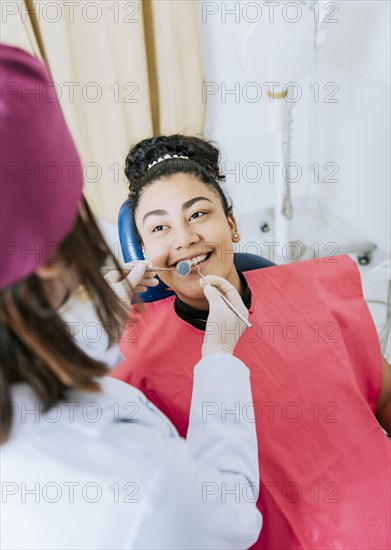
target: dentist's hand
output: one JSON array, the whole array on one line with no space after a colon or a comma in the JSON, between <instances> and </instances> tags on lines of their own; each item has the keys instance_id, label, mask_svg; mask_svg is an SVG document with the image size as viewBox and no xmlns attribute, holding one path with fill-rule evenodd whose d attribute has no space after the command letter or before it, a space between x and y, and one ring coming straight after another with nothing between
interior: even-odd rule
<instances>
[{"instance_id":1,"label":"dentist's hand","mask_svg":"<svg viewBox=\"0 0 391 550\"><path fill-rule=\"evenodd\" d=\"M110 285L112 289L123 303L130 305L132 296L136 292L144 292L149 287L153 287L158 285L159 281L153 277L157 274L154 272L145 272L148 262L138 262L129 272L128 268L123 269L127 277L123 278L120 272L114 269L105 275L104 278Z\"/></svg>"},{"instance_id":2,"label":"dentist's hand","mask_svg":"<svg viewBox=\"0 0 391 550\"><path fill-rule=\"evenodd\" d=\"M247 326L237 316L225 303L216 288L234 305L247 320L248 318L248 311L236 289L227 281L222 277L207 275L207 282L202 278L200 282L210 306L208 319L205 331L204 342L202 348L202 357L211 353L220 352L232 354L235 347L244 331Z\"/></svg>"}]
</instances>

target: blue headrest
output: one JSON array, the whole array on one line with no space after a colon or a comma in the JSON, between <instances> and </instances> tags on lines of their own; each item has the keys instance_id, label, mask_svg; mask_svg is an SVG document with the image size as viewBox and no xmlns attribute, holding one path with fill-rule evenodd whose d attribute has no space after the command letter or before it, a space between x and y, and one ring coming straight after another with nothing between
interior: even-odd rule
<instances>
[{"instance_id":1,"label":"blue headrest","mask_svg":"<svg viewBox=\"0 0 391 550\"><path fill-rule=\"evenodd\" d=\"M144 259L143 251L139 242L132 212L130 200L128 199L123 203L119 212L118 221L118 227L122 254L125 262L129 262L137 260Z\"/></svg>"},{"instance_id":2,"label":"blue headrest","mask_svg":"<svg viewBox=\"0 0 391 550\"><path fill-rule=\"evenodd\" d=\"M119 214L118 221L119 234L122 253L125 262L129 262L144 259L142 249L138 238L131 207L130 198L122 204ZM254 254L238 252L234 254L234 263L237 269L244 272L275 265L274 263L260 256ZM146 302L157 301L174 294L161 280L157 277L160 282L158 286L152 288L148 288L145 292L140 294L142 301Z\"/></svg>"}]
</instances>

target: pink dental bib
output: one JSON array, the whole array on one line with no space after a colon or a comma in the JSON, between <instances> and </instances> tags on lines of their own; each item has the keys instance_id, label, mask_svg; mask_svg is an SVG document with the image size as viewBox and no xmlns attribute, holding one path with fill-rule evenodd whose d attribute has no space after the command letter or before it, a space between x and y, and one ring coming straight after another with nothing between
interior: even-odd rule
<instances>
[{"instance_id":1,"label":"pink dental bib","mask_svg":"<svg viewBox=\"0 0 391 550\"><path fill-rule=\"evenodd\" d=\"M249 406L239 410L223 403L205 404L205 422L209 415L236 415L238 419L256 423L259 449L260 482L258 505L264 517L263 528L259 539L253 548L272 550L291 549L390 549L390 445L374 415L382 381L381 355L375 327L363 297L358 269L350 258L341 255L329 263L310 261L258 270L244 273L252 292L250 319L254 326L246 330L234 352L251 370L254 416ZM137 387L170 418L182 436L186 435L192 390L193 368L200 358L204 332L194 328L176 315L173 305L174 296L164 300L146 304L139 325L130 324L121 343L121 350L126 359L112 375ZM225 498L237 498L235 494L227 492ZM250 492L238 498L249 498Z\"/></svg>"}]
</instances>

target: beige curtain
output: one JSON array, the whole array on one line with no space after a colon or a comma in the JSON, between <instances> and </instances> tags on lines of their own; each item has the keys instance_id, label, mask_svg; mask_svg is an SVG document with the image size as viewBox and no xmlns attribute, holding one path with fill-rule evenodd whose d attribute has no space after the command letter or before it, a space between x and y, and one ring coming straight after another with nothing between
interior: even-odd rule
<instances>
[{"instance_id":1,"label":"beige curtain","mask_svg":"<svg viewBox=\"0 0 391 550\"><path fill-rule=\"evenodd\" d=\"M202 131L204 112L202 100L202 75L196 11L194 0L149 0L141 1L111 0L92 1L68 0L22 0L10 2L2 32L2 41L17 45L47 59L68 124L78 146L84 164L85 194L96 215L116 224L119 207L127 196L127 185L123 173L124 159L131 144L157 133L198 133Z\"/></svg>"},{"instance_id":2,"label":"beige curtain","mask_svg":"<svg viewBox=\"0 0 391 550\"><path fill-rule=\"evenodd\" d=\"M0 39L2 43L21 48L42 59L42 57L31 21L26 10L25 0L17 0L13 1L5 0L1 3L0 32Z\"/></svg>"}]
</instances>

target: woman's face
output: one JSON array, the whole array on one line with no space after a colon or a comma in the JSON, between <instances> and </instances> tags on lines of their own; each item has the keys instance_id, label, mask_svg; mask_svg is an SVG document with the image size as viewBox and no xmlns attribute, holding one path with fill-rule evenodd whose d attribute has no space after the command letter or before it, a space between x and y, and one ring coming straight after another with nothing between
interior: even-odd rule
<instances>
[{"instance_id":1,"label":"woman's face","mask_svg":"<svg viewBox=\"0 0 391 550\"><path fill-rule=\"evenodd\" d=\"M236 223L234 217L225 215L220 197L209 187L195 177L181 173L157 181L145 188L141 196L135 215L136 224L143 242L145 254L155 267L174 267L181 260L197 260L202 275L212 274L224 277L240 291L240 280L233 263L233 251L232 236L236 231ZM159 276L178 296L184 302L199 309L208 309L208 303L199 284L200 276L195 265L188 276L180 276L175 271L160 272Z\"/></svg>"}]
</instances>

